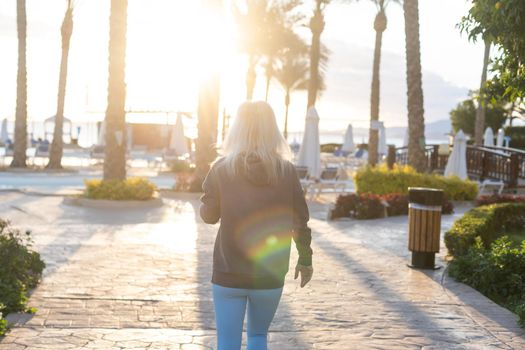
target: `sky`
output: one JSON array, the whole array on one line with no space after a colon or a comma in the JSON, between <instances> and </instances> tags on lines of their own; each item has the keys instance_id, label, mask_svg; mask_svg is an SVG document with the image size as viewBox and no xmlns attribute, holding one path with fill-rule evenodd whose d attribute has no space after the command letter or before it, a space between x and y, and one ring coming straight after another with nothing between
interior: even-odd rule
<instances>
[{"instance_id":1,"label":"sky","mask_svg":"<svg viewBox=\"0 0 525 350\"><path fill-rule=\"evenodd\" d=\"M196 111L199 78L206 73L211 61L221 68L221 109L232 115L245 96L245 58L236 51L236 30L230 16L217 24L204 15L197 0L129 0L127 46L127 106L128 110ZM351 1L333 0L326 10L326 26L321 38L331 52L326 79L327 86L317 103L321 130L344 130L349 122L356 127L367 127L369 118L370 91L375 34L373 25L376 9L371 0ZM425 120L431 122L449 118L449 111L468 96L468 91L479 87L483 55L482 43L470 43L455 27L470 6L467 0L420 0L420 28ZM107 100L107 64L109 21L109 0L77 0L71 44L65 115L74 121L97 121L103 118ZM60 58L60 27L65 8L66 0L27 0L28 32L28 115L31 120L42 120L55 114ZM407 126L404 21L402 6L391 2L387 10L388 26L383 36L381 71L381 93L380 118L388 126ZM0 118L14 119L16 96L17 47L16 14L16 1L0 0ZM303 129L306 106L306 92L294 92L291 101L289 130L298 131ZM284 118L284 92L278 84L272 82L269 99L281 126ZM166 122L166 113L155 115L128 115L130 121ZM254 99L264 99L264 78L260 69ZM306 7L314 1L305 0Z\"/></svg>"}]
</instances>

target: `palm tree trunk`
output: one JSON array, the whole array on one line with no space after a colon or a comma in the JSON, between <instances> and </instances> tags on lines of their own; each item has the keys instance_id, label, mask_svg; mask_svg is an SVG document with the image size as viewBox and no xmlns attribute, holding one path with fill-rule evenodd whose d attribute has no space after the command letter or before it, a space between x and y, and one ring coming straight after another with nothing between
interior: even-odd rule
<instances>
[{"instance_id":1,"label":"palm tree trunk","mask_svg":"<svg viewBox=\"0 0 525 350\"><path fill-rule=\"evenodd\" d=\"M248 100L252 100L256 81L256 73L255 69L256 61L254 57L250 55L248 65L248 69L246 75L246 99Z\"/></svg>"},{"instance_id":2,"label":"palm tree trunk","mask_svg":"<svg viewBox=\"0 0 525 350\"><path fill-rule=\"evenodd\" d=\"M111 0L109 55L108 101L105 119L106 123L106 138L104 166L104 180L122 180L126 178L126 145L125 112L126 89L125 76L126 38L127 24L127 14L128 0Z\"/></svg>"},{"instance_id":3,"label":"palm tree trunk","mask_svg":"<svg viewBox=\"0 0 525 350\"><path fill-rule=\"evenodd\" d=\"M285 112L284 131L283 133L285 140L288 140L288 118L290 99L290 91L289 87L286 91L285 102Z\"/></svg>"},{"instance_id":4,"label":"palm tree trunk","mask_svg":"<svg viewBox=\"0 0 525 350\"><path fill-rule=\"evenodd\" d=\"M408 163L418 171L422 172L426 170L425 143L424 128L425 130L422 83L422 75L420 57L419 23L418 6L418 0L405 0L403 5L404 9L405 24L406 44L407 80L407 98L408 120L409 135L408 154Z\"/></svg>"},{"instance_id":5,"label":"palm tree trunk","mask_svg":"<svg viewBox=\"0 0 525 350\"><path fill-rule=\"evenodd\" d=\"M483 143L483 139L485 126L485 113L486 115L485 101L483 97L482 90L485 84L487 76L487 72L490 54L491 41L485 39L485 46L483 64L481 80L480 87L480 99L478 102L478 107L476 112L475 127L475 144L480 147Z\"/></svg>"},{"instance_id":6,"label":"palm tree trunk","mask_svg":"<svg viewBox=\"0 0 525 350\"><path fill-rule=\"evenodd\" d=\"M27 23L26 14L26 4L25 0L17 0L17 22L18 44L18 61L17 84L17 94L15 122L14 151L11 167L26 167L27 132L27 77L26 54Z\"/></svg>"},{"instance_id":7,"label":"palm tree trunk","mask_svg":"<svg viewBox=\"0 0 525 350\"><path fill-rule=\"evenodd\" d=\"M51 145L49 162L46 168L57 169L62 168L61 161L63 153L63 129L64 111L68 63L68 57L70 45L70 40L73 28L73 10L71 6L71 0L69 0L67 9L63 21L61 29L62 43L62 51L60 68L58 92L57 111L55 117L55 123L54 127L53 140Z\"/></svg>"},{"instance_id":8,"label":"palm tree trunk","mask_svg":"<svg viewBox=\"0 0 525 350\"><path fill-rule=\"evenodd\" d=\"M198 192L202 191L202 184L210 168L210 164L216 159L217 155L216 148L220 98L220 77L218 67L207 78L202 81L199 89L198 112L198 136L196 143L195 175L190 185L190 191L194 192ZM206 0L203 5L220 12L223 4L221 0ZM250 92L253 93L253 85Z\"/></svg>"},{"instance_id":9,"label":"palm tree trunk","mask_svg":"<svg viewBox=\"0 0 525 350\"><path fill-rule=\"evenodd\" d=\"M372 166L376 165L378 161L378 130L373 123L379 121L380 93L380 64L381 56L382 36L383 32L386 28L386 17L382 9L376 16L374 24L376 32L372 79L371 92L371 124L369 130L368 153L368 164Z\"/></svg>"},{"instance_id":10,"label":"palm tree trunk","mask_svg":"<svg viewBox=\"0 0 525 350\"><path fill-rule=\"evenodd\" d=\"M312 33L312 38L310 56L310 74L308 86L308 93L307 108L315 105L319 88L319 72L320 50L320 37L325 25L320 0L316 0L316 8L314 14L310 21L310 29Z\"/></svg>"},{"instance_id":11,"label":"palm tree trunk","mask_svg":"<svg viewBox=\"0 0 525 350\"><path fill-rule=\"evenodd\" d=\"M268 100L269 90L271 78L271 76L267 74L266 76L266 80L265 97L265 102L269 101Z\"/></svg>"},{"instance_id":12,"label":"palm tree trunk","mask_svg":"<svg viewBox=\"0 0 525 350\"><path fill-rule=\"evenodd\" d=\"M191 192L198 192L202 191L202 184L210 168L210 164L214 161L217 156L216 148L217 134L217 129L219 110L220 88L220 81L219 74L215 73L209 80L202 82L199 90L198 113L198 137L196 141L196 155L195 164L196 162L195 176L190 187Z\"/></svg>"},{"instance_id":13,"label":"palm tree trunk","mask_svg":"<svg viewBox=\"0 0 525 350\"><path fill-rule=\"evenodd\" d=\"M265 99L266 103L268 100L269 91L272 75L273 77L273 66L272 61L273 63L273 58L269 56L268 60L265 71L266 71L266 80Z\"/></svg>"}]
</instances>

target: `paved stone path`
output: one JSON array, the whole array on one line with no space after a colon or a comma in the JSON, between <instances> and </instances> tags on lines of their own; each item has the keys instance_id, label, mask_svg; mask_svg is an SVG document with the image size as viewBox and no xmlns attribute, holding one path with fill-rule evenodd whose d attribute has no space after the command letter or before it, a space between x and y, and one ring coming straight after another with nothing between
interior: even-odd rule
<instances>
[{"instance_id":1,"label":"paved stone path","mask_svg":"<svg viewBox=\"0 0 525 350\"><path fill-rule=\"evenodd\" d=\"M24 316L10 315L19 322L0 343L0 350L39 349L215 349L214 319L210 288L211 256L216 227L205 225L196 215L198 201L166 197L164 207L148 210L99 210L62 205L62 198L31 196L18 193L0 193L0 213L18 226L33 229L37 248L47 263L42 283L33 293L29 304L39 309L35 315ZM326 204L311 204L314 241L314 280L302 290L288 274L283 299L271 328L270 349L525 349L525 330L517 326L515 315L493 303L470 288L443 277L443 270L424 272L406 268L409 254L406 248L406 217L366 221L344 221L326 222ZM464 209L460 208L455 216L445 216L442 222L445 230Z\"/></svg>"}]
</instances>

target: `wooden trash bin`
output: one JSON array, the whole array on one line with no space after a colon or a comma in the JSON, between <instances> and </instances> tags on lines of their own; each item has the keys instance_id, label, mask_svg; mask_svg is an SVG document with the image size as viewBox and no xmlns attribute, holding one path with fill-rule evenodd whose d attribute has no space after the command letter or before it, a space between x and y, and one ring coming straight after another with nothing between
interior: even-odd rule
<instances>
[{"instance_id":1,"label":"wooden trash bin","mask_svg":"<svg viewBox=\"0 0 525 350\"><path fill-rule=\"evenodd\" d=\"M427 188L410 188L409 190L409 231L408 248L412 253L412 257L410 267L425 269L435 269L440 267L435 265L435 253L439 252L440 246L441 217L443 198L443 190Z\"/></svg>"}]
</instances>

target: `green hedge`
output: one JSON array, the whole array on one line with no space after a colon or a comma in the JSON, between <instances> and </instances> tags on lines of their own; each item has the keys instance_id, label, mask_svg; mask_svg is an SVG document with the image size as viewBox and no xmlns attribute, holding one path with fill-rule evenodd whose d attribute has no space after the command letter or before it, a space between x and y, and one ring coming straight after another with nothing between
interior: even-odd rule
<instances>
[{"instance_id":1,"label":"green hedge","mask_svg":"<svg viewBox=\"0 0 525 350\"><path fill-rule=\"evenodd\" d=\"M134 178L130 178L123 180L110 180L106 181L97 179L93 180L85 180L85 190L84 194L87 198L94 199L119 200L147 200L152 199L156 189L156 186L145 178L136 177Z\"/></svg>"},{"instance_id":2,"label":"green hedge","mask_svg":"<svg viewBox=\"0 0 525 350\"><path fill-rule=\"evenodd\" d=\"M1 303L0 306L0 337L2 337L7 331L7 322L3 317L3 309L5 308Z\"/></svg>"},{"instance_id":3,"label":"green hedge","mask_svg":"<svg viewBox=\"0 0 525 350\"><path fill-rule=\"evenodd\" d=\"M476 198L478 191L477 183L466 180L462 180L457 177L445 177L440 175L419 173L412 168L407 166L395 166L391 171L385 165L378 167L364 167L358 170L354 176L354 182L358 193L371 193L381 195L393 193L408 193L408 187L426 187L440 189L444 191L445 196L451 200L472 200Z\"/></svg>"},{"instance_id":4,"label":"green hedge","mask_svg":"<svg viewBox=\"0 0 525 350\"><path fill-rule=\"evenodd\" d=\"M525 241L518 247L511 243L506 236L498 239L487 249L481 238L477 237L472 247L469 248L466 254L454 258L450 265L449 270L450 275L459 281L468 284L488 297L497 303L509 309L514 312L519 316L520 324L525 325Z\"/></svg>"},{"instance_id":5,"label":"green hedge","mask_svg":"<svg viewBox=\"0 0 525 350\"><path fill-rule=\"evenodd\" d=\"M451 229L446 232L444 237L445 243L450 253L455 256L466 254L469 248L474 244L476 237L480 237L485 247L488 248L492 242L506 233L525 226L525 203L502 203L491 205L483 206L471 209L461 218L455 221Z\"/></svg>"},{"instance_id":6,"label":"green hedge","mask_svg":"<svg viewBox=\"0 0 525 350\"><path fill-rule=\"evenodd\" d=\"M32 242L29 230L24 232L11 228L10 222L0 219L0 313L5 315L12 312L23 311L34 311L27 308L28 292L38 284L45 265L41 259L39 254L31 249ZM6 321L0 317L0 336L6 331Z\"/></svg>"}]
</instances>

